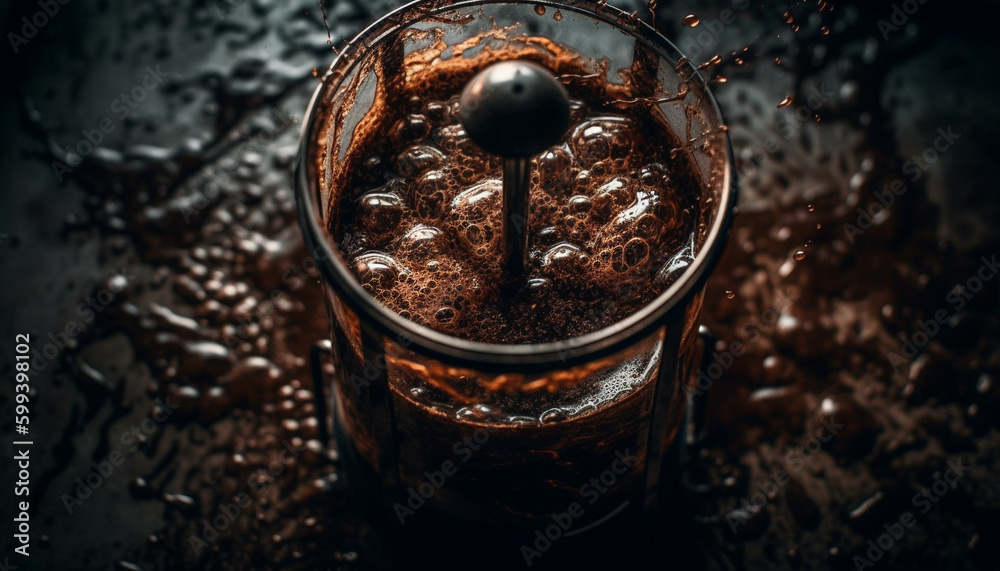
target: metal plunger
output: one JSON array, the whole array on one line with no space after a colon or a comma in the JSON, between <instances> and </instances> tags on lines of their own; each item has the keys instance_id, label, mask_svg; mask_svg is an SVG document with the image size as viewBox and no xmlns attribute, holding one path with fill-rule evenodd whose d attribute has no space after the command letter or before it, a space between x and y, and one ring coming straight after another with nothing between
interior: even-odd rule
<instances>
[{"instance_id":1,"label":"metal plunger","mask_svg":"<svg viewBox=\"0 0 1000 571\"><path fill-rule=\"evenodd\" d=\"M459 116L465 130L471 139L487 152L504 157L503 184L503 225L504 265L507 281L514 284L524 278L528 253L528 230L530 170L531 157L558 143L569 124L569 97L567 91L549 70L532 62L512 60L494 64L477 74L466 86L461 94Z\"/></svg>"}]
</instances>

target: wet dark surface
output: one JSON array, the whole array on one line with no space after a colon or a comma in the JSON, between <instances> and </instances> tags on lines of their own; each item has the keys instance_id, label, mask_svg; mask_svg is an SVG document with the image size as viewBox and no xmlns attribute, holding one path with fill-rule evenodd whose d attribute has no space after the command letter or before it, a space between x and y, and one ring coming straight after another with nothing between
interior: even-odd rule
<instances>
[{"instance_id":1,"label":"wet dark surface","mask_svg":"<svg viewBox=\"0 0 1000 571\"><path fill-rule=\"evenodd\" d=\"M31 559L13 553L10 519L4 518L1 558L24 568L382 569L387 556L364 513L352 504L338 477L336 457L321 450L305 349L327 331L318 278L296 226L290 171L306 99L315 85L312 70L333 58L318 4L238 1L184 5L115 2L67 3L28 42L4 46L2 190L0 221L2 376L13 379L13 335L32 334ZM741 211L725 258L708 286L705 320L724 341L706 375L711 384L707 433L686 477L697 506L687 569L857 568L859 555L886 569L997 569L999 412L998 279L972 280L998 252L998 205L987 153L999 123L995 23L982 2L957 7L927 0L892 31L893 6L720 2L661 6L660 28L696 61L722 60L702 73L727 78L716 90L730 123L742 180ZM342 1L326 6L335 43L371 20L372 5ZM14 394L11 381L0 394L4 457L12 458ZM19 33L39 6L25 2L8 9L5 30ZM909 511L915 522L878 552L872 546ZM12 505L13 461L3 461L5 505ZM876 212L874 205L887 186L896 190L889 210ZM119 452L124 460L105 477L89 476ZM699 15L697 28L680 23L689 12ZM948 462L970 468L956 480Z\"/></svg>"}]
</instances>

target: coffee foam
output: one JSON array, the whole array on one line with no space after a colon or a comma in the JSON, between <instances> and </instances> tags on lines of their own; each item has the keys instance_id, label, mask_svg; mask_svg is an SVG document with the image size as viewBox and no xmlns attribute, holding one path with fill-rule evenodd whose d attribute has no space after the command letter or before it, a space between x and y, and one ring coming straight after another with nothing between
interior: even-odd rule
<instances>
[{"instance_id":1,"label":"coffee foam","mask_svg":"<svg viewBox=\"0 0 1000 571\"><path fill-rule=\"evenodd\" d=\"M502 192L501 158L485 154L469 139L457 118L459 84L450 98L430 101L409 96L384 128L359 143L367 146L347 168L354 173L340 200L334 233L362 286L382 304L404 317L447 334L476 341L507 344L556 341L588 333L626 318L662 292L678 273L662 271L689 241L697 223L697 200L702 188L685 153L670 153L681 146L655 107L621 110L605 104L606 95L589 83L586 90L568 86L572 96L572 125L560 143L532 159L528 262L524 279L514 291L503 287L501 206Z\"/></svg>"}]
</instances>

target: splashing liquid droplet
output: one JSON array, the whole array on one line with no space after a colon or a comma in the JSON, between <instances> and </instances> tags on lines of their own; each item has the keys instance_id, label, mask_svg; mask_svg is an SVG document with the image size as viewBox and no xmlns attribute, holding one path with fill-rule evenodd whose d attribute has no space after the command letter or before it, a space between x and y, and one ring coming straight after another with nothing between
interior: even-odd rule
<instances>
[{"instance_id":1,"label":"splashing liquid droplet","mask_svg":"<svg viewBox=\"0 0 1000 571\"><path fill-rule=\"evenodd\" d=\"M793 259L796 261L801 261L805 259L806 255L804 251L802 250L797 250L793 255Z\"/></svg>"},{"instance_id":2,"label":"splashing liquid droplet","mask_svg":"<svg viewBox=\"0 0 1000 571\"><path fill-rule=\"evenodd\" d=\"M789 95L789 96L785 97L782 101L777 104L777 108L781 109L790 106L794 99L793 96Z\"/></svg>"},{"instance_id":3,"label":"splashing liquid droplet","mask_svg":"<svg viewBox=\"0 0 1000 571\"><path fill-rule=\"evenodd\" d=\"M719 65L722 61L721 55L717 54L707 61L699 65L698 68L700 70Z\"/></svg>"},{"instance_id":4,"label":"splashing liquid droplet","mask_svg":"<svg viewBox=\"0 0 1000 571\"><path fill-rule=\"evenodd\" d=\"M826 26L822 26L820 29L821 34L827 37L830 33L830 28Z\"/></svg>"},{"instance_id":5,"label":"splashing liquid droplet","mask_svg":"<svg viewBox=\"0 0 1000 571\"><path fill-rule=\"evenodd\" d=\"M775 57L774 59L774 63L777 65L781 65L782 63L782 59L779 57Z\"/></svg>"},{"instance_id":6,"label":"splashing liquid droplet","mask_svg":"<svg viewBox=\"0 0 1000 571\"><path fill-rule=\"evenodd\" d=\"M693 14L688 14L683 18L682 23L685 26L694 28L700 24L700 19L697 15Z\"/></svg>"},{"instance_id":7,"label":"splashing liquid droplet","mask_svg":"<svg viewBox=\"0 0 1000 571\"><path fill-rule=\"evenodd\" d=\"M333 42L332 37L332 33L329 24L328 14L326 8L324 0L318 0L319 5L322 13L324 25L326 29L328 37L327 42L333 51L339 56L340 54Z\"/></svg>"},{"instance_id":8,"label":"splashing liquid droplet","mask_svg":"<svg viewBox=\"0 0 1000 571\"><path fill-rule=\"evenodd\" d=\"M726 298L731 300L735 298L735 292L731 290L727 290L725 293Z\"/></svg>"},{"instance_id":9,"label":"splashing liquid droplet","mask_svg":"<svg viewBox=\"0 0 1000 571\"><path fill-rule=\"evenodd\" d=\"M790 11L787 11L783 14L782 19L785 23L790 24L794 22L794 18Z\"/></svg>"},{"instance_id":10,"label":"splashing liquid droplet","mask_svg":"<svg viewBox=\"0 0 1000 571\"><path fill-rule=\"evenodd\" d=\"M807 209L810 212L814 212L815 210L815 205L813 204L808 204Z\"/></svg>"}]
</instances>

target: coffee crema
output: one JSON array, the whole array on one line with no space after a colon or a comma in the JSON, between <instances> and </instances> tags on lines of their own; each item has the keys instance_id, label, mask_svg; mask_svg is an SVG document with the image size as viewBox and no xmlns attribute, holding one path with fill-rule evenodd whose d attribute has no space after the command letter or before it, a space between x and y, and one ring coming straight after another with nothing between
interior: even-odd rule
<instances>
[{"instance_id":1,"label":"coffee crema","mask_svg":"<svg viewBox=\"0 0 1000 571\"><path fill-rule=\"evenodd\" d=\"M704 192L691 158L654 103L623 99L622 86L598 77L572 58L562 58L554 71L571 95L571 122L561 142L532 159L528 232L529 256L524 277L513 288L505 283L502 266L502 158L485 153L468 137L458 119L458 96L467 79L486 64L468 60L462 73L425 74L425 82L397 83L389 112L354 132L353 148L340 172L348 173L330 229L359 282L382 305L409 320L461 339L498 344L543 343L576 337L606 327L633 314L665 290L693 259L693 237L698 221L698 198Z\"/></svg>"}]
</instances>

